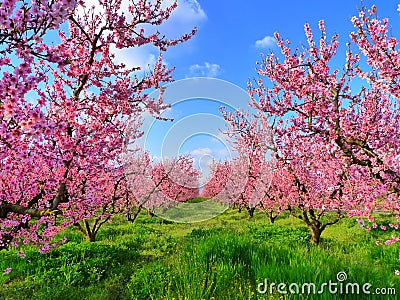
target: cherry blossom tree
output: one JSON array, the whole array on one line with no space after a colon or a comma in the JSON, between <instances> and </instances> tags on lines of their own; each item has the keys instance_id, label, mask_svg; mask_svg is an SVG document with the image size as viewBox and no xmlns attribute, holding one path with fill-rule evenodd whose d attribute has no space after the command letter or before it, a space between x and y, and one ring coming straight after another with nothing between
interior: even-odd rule
<instances>
[{"instance_id":1,"label":"cherry blossom tree","mask_svg":"<svg viewBox=\"0 0 400 300\"><path fill-rule=\"evenodd\" d=\"M235 156L231 160L219 161L212 161L210 164L210 175L208 181L203 185L202 196L221 203L228 206L233 207L231 208L242 205L241 196L248 181L248 159L243 156Z\"/></svg>"},{"instance_id":2,"label":"cherry blossom tree","mask_svg":"<svg viewBox=\"0 0 400 300\"><path fill-rule=\"evenodd\" d=\"M31 2L10 0L2 2L0 12L0 66L1 70L0 125L0 244L0 248L12 244L35 242L45 243L44 252L50 248L49 242L60 229L99 214L102 220L109 218L103 207L112 207L124 194L122 180L124 172L119 159L126 147L124 141L139 136L140 116L147 111L157 117L165 107L160 99L151 99L145 92L152 88L159 88L163 82L170 82L172 69L164 67L161 54L149 72L143 73L137 68L128 68L122 63L117 63L112 50L139 47L145 45L153 45L163 52L169 47L188 40L196 31L175 40L168 39L155 29L167 19L176 7L176 3L164 9L161 0L153 1L140 0L131 2L126 12L122 12L120 0L97 1L92 8L83 1L47 1L39 0ZM52 41L48 31L57 32L59 40ZM68 27L67 31L59 29L62 24Z\"/></svg>"},{"instance_id":3,"label":"cherry blossom tree","mask_svg":"<svg viewBox=\"0 0 400 300\"><path fill-rule=\"evenodd\" d=\"M271 54L263 56L257 68L260 79L249 83L249 92L252 100L251 104L263 114L264 118L276 120L274 145L279 159L283 162L294 182L295 197L288 204L292 210L294 203L302 212L299 217L321 231L323 227L316 216L321 216L317 211L336 210L341 217L341 211L347 211L350 216L369 216L373 210L381 209L396 213L399 209L398 199L400 178L399 159L399 104L398 71L399 51L395 49L398 41L393 37L388 37L388 19L379 20L376 15L376 6L369 11L362 10L352 21L357 31L351 34L352 46L349 42L343 69L332 68L331 62L338 49L338 38L337 34L328 43L323 21L318 22L321 37L316 43L308 23L304 26L308 44L300 49L292 49L289 41L284 41L277 32L275 36L282 55ZM353 89L355 80L364 80L364 85L354 92Z\"/></svg>"},{"instance_id":4,"label":"cherry blossom tree","mask_svg":"<svg viewBox=\"0 0 400 300\"><path fill-rule=\"evenodd\" d=\"M167 159L154 165L152 169L152 179L162 194L173 202L184 202L199 196L199 171L193 167L194 162L193 158L186 156L182 156L172 159Z\"/></svg>"},{"instance_id":5,"label":"cherry blossom tree","mask_svg":"<svg viewBox=\"0 0 400 300\"><path fill-rule=\"evenodd\" d=\"M243 199L267 214L272 223L282 211L287 210L294 216L304 221L310 229L312 243L318 244L322 233L328 225L334 224L342 218L344 209L354 208L343 205L340 200L344 179L340 167L334 160L331 154L323 152L319 149L314 137L298 136L292 131L286 135L281 135L281 127L276 122L268 123L268 119L261 114L256 117L250 117L237 111L236 114L224 114L231 127L230 134L236 137L235 142L239 149L248 149L252 154L255 148L265 149L257 160L249 160L255 165L252 170L260 170L255 177L251 169L243 174L247 174L248 178L245 188L238 200L243 203ZM336 212L336 218L323 220L326 214ZM270 156L266 155L270 151ZM323 170L321 165L325 165Z\"/></svg>"},{"instance_id":6,"label":"cherry blossom tree","mask_svg":"<svg viewBox=\"0 0 400 300\"><path fill-rule=\"evenodd\" d=\"M248 212L250 217L252 217L256 208L268 190L272 177L274 166L274 156L271 154L273 149L271 139L273 135L271 129L267 120L258 116L252 116L239 110L234 113L222 110L223 116L229 125L225 134L231 137L232 145L238 154L238 159L234 160L231 165L231 171L233 175L244 177L246 181L238 197L234 201L239 207L239 211L243 206Z\"/></svg>"},{"instance_id":7,"label":"cherry blossom tree","mask_svg":"<svg viewBox=\"0 0 400 300\"><path fill-rule=\"evenodd\" d=\"M74 189L70 196L82 200L78 202L74 202L75 207L70 208L71 216L71 224L75 226L86 237L88 241L93 242L96 240L96 236L102 226L108 222L112 222L112 217L116 214L122 214L126 213L127 208L131 206L135 199L126 179L125 174L118 172L121 170L105 170L90 174L85 174L81 184ZM73 212L80 211L79 217ZM65 218L66 213L63 214ZM68 223L64 225L70 225Z\"/></svg>"},{"instance_id":8,"label":"cherry blossom tree","mask_svg":"<svg viewBox=\"0 0 400 300\"><path fill-rule=\"evenodd\" d=\"M276 218L284 211L288 209L288 204L282 199L288 199L287 190L288 182L285 182L291 177L286 173L287 169L281 165L281 161L275 161L275 169L274 167L272 178L268 178L269 182L264 182L261 179L260 186L269 187L262 190L263 194L259 196L261 200L259 204L258 209L266 214L271 223L274 223ZM289 185L293 183L290 181Z\"/></svg>"},{"instance_id":9,"label":"cherry blossom tree","mask_svg":"<svg viewBox=\"0 0 400 300\"><path fill-rule=\"evenodd\" d=\"M128 221L133 222L135 221L142 209L147 207L148 203L156 203L160 202L157 198L157 186L154 185L152 180L151 180L152 164L151 158L148 152L136 151L128 151L124 157L125 162L124 167L124 172L129 189L132 191L132 195L124 205L124 209L127 216Z\"/></svg>"},{"instance_id":10,"label":"cherry blossom tree","mask_svg":"<svg viewBox=\"0 0 400 300\"><path fill-rule=\"evenodd\" d=\"M199 196L199 171L193 167L193 159L188 156L181 156L171 159L166 159L162 162L153 162L148 152L139 151L133 155L129 155L125 165L125 178L132 196L125 206L129 221L134 222L140 212L144 208L151 214L160 209L165 210L173 206Z\"/></svg>"},{"instance_id":11,"label":"cherry blossom tree","mask_svg":"<svg viewBox=\"0 0 400 300\"><path fill-rule=\"evenodd\" d=\"M229 177L231 173L231 167L229 161L221 161L223 162L212 160L209 165L210 173L208 180L202 187L201 196L208 199L216 197L220 193L221 193L225 186L227 185Z\"/></svg>"}]
</instances>

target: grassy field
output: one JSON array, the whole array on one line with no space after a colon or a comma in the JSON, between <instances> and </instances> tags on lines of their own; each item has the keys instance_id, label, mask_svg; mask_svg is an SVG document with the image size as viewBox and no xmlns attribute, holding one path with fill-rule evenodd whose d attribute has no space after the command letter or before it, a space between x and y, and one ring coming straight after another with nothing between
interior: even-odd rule
<instances>
[{"instance_id":1,"label":"grassy field","mask_svg":"<svg viewBox=\"0 0 400 300\"><path fill-rule=\"evenodd\" d=\"M228 210L212 220L194 223L176 223L142 213L133 225L121 218L101 229L95 243L86 242L79 232L70 228L61 235L68 237L69 242L45 255L40 254L35 247L24 248L25 258L18 256L16 251L0 251L0 271L11 266L12 270L9 274L0 275L0 299L186 299L191 300L212 299L400 299L398 295L375 295L376 288L396 288L396 293L400 294L400 276L394 275L394 270L400 268L400 248L398 244L377 247L375 243L379 233L369 233L361 229L354 219L348 219L328 228L323 234L321 245L310 246L308 229L299 221L288 216L280 217L273 226L262 213L256 213L252 220L243 212ZM338 272L345 272L347 278L343 283L371 284L370 294L351 294L351 288L346 295L344 290L340 295L340 286L335 294L331 293L326 285L322 294L308 294L308 287L303 294L291 294L288 287L292 283L296 283L301 291L303 283L315 283L317 293L326 282L338 283L337 276ZM279 283L285 283L288 294L281 294L276 289ZM267 280L267 293L260 293L257 288L262 292Z\"/></svg>"}]
</instances>

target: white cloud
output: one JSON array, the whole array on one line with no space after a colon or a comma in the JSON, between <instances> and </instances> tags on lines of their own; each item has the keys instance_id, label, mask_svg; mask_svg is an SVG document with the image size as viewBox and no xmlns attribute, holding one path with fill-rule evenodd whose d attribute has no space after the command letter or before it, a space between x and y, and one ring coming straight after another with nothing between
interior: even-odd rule
<instances>
[{"instance_id":1,"label":"white cloud","mask_svg":"<svg viewBox=\"0 0 400 300\"><path fill-rule=\"evenodd\" d=\"M178 0L178 6L172 13L169 19L164 21L160 26L154 26L146 24L143 27L147 36L157 31L159 31L169 39L173 39L181 37L182 35L190 33L194 27L198 26L207 19L207 15L201 7L197 0ZM147 45L129 49L117 49L113 47L112 52L115 53L115 60L118 62L123 62L129 67L139 67L144 71L148 71L156 62L159 52L158 48L157 48L152 45ZM126 0L122 0L121 9L122 12L127 11L130 1ZM176 0L167 0L162 3L163 8L169 7ZM173 51L175 47L170 47L167 52ZM87 0L89 1L94 4L95 0ZM163 62L168 65L166 61Z\"/></svg>"},{"instance_id":2,"label":"white cloud","mask_svg":"<svg viewBox=\"0 0 400 300\"><path fill-rule=\"evenodd\" d=\"M230 155L232 153L228 150L230 149L221 149L217 151L218 156L225 157Z\"/></svg>"},{"instance_id":3,"label":"white cloud","mask_svg":"<svg viewBox=\"0 0 400 300\"><path fill-rule=\"evenodd\" d=\"M211 140L213 143L217 143L218 144L222 142L218 139L219 138L214 137L212 137Z\"/></svg>"},{"instance_id":4,"label":"white cloud","mask_svg":"<svg viewBox=\"0 0 400 300\"><path fill-rule=\"evenodd\" d=\"M115 55L115 62L119 63L123 63L129 68L136 67L140 67L142 71L148 72L153 68L156 63L158 54L156 48L150 45L146 45L138 48L126 49L118 49L113 46L111 50Z\"/></svg>"},{"instance_id":5,"label":"white cloud","mask_svg":"<svg viewBox=\"0 0 400 300\"><path fill-rule=\"evenodd\" d=\"M174 22L185 23L190 23L203 21L207 19L207 16L197 0L178 0L178 5L168 21ZM168 0L163 2L163 7L171 6L175 0Z\"/></svg>"},{"instance_id":6,"label":"white cloud","mask_svg":"<svg viewBox=\"0 0 400 300\"><path fill-rule=\"evenodd\" d=\"M213 151L209 148L200 148L193 150L190 154L194 156L199 156L210 155L212 152Z\"/></svg>"},{"instance_id":7,"label":"white cloud","mask_svg":"<svg viewBox=\"0 0 400 300\"><path fill-rule=\"evenodd\" d=\"M189 66L190 76L197 76L212 77L216 77L220 73L221 69L220 65L207 62L206 61L204 65L201 65L197 64Z\"/></svg>"},{"instance_id":8,"label":"white cloud","mask_svg":"<svg viewBox=\"0 0 400 300\"><path fill-rule=\"evenodd\" d=\"M272 47L276 45L276 41L275 37L271 36L266 36L262 39L258 40L255 42L255 46L258 48L268 48Z\"/></svg>"},{"instance_id":9,"label":"white cloud","mask_svg":"<svg viewBox=\"0 0 400 300\"><path fill-rule=\"evenodd\" d=\"M173 119L177 119L182 116L183 112L177 108L169 107L162 112L162 116L166 118Z\"/></svg>"}]
</instances>

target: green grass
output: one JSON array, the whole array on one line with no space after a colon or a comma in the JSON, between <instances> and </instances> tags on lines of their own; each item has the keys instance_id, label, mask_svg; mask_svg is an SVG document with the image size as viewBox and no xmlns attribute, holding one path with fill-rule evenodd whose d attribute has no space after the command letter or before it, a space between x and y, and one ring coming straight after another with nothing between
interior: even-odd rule
<instances>
[{"instance_id":1,"label":"green grass","mask_svg":"<svg viewBox=\"0 0 400 300\"><path fill-rule=\"evenodd\" d=\"M227 210L216 218L196 223L176 223L157 217L149 218L146 213L141 213L134 225L119 217L99 231L97 243L87 243L75 228L70 228L61 234L69 239L68 243L42 256L35 247L25 248L26 258L20 258L14 250L0 252L0 271L11 266L12 272L7 275L0 275L0 299L185 299L191 300L210 299L394 299L398 296L356 295L332 295L326 291L320 295L282 295L274 288L271 293L261 294L257 292L257 285L266 279L268 283L314 283L317 287L330 280L336 282L336 273L346 272L348 279L344 282L371 283L373 290L377 287L395 287L400 294L400 276L394 276L394 270L400 268L400 248L397 244L377 247L374 240L379 237L379 232L369 233L359 228L355 220L346 219L326 230L319 246L310 246L309 241L310 235L307 228L297 219L287 216L280 216L272 226L260 212L251 220L245 212L239 213L233 210ZM204 201L194 201L195 205Z\"/></svg>"},{"instance_id":2,"label":"green grass","mask_svg":"<svg viewBox=\"0 0 400 300\"><path fill-rule=\"evenodd\" d=\"M228 209L228 206L224 205L219 202L211 200L206 199L201 197L198 197L186 202L180 203L176 206L174 206L165 211L161 209L156 210L155 214L162 217L164 219L174 221L174 222L185 223L201 222L215 217L219 215Z\"/></svg>"}]
</instances>

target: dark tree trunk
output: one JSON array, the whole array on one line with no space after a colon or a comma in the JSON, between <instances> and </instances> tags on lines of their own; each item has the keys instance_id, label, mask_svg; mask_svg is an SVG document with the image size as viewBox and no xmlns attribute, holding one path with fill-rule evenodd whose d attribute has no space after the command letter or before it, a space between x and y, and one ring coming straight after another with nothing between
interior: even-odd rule
<instances>
[{"instance_id":1,"label":"dark tree trunk","mask_svg":"<svg viewBox=\"0 0 400 300\"><path fill-rule=\"evenodd\" d=\"M273 210L269 211L268 210L267 216L269 220L272 224L274 223L276 218L277 218L278 215L274 215Z\"/></svg>"},{"instance_id":2,"label":"dark tree trunk","mask_svg":"<svg viewBox=\"0 0 400 300\"><path fill-rule=\"evenodd\" d=\"M141 211L143 206L141 205L139 205L134 214L133 213L133 217L132 214L129 212L128 211L127 218L128 216L128 221L132 223L135 221Z\"/></svg>"},{"instance_id":3,"label":"dark tree trunk","mask_svg":"<svg viewBox=\"0 0 400 300\"><path fill-rule=\"evenodd\" d=\"M85 220L86 232L86 237L87 241L91 242L95 242L96 238L97 230L94 229L96 228L91 229L90 224L88 220Z\"/></svg>"},{"instance_id":4,"label":"dark tree trunk","mask_svg":"<svg viewBox=\"0 0 400 300\"><path fill-rule=\"evenodd\" d=\"M93 232L89 233L86 237L86 240L90 242L95 242L96 240L96 234L95 234Z\"/></svg>"},{"instance_id":5,"label":"dark tree trunk","mask_svg":"<svg viewBox=\"0 0 400 300\"><path fill-rule=\"evenodd\" d=\"M325 223L321 223L320 218L324 215L324 211L317 213L312 209L308 210L303 210L301 214L294 213L290 210L291 214L305 222L310 230L311 238L310 243L317 246L320 242L320 238L322 233L326 228L328 226L336 224L339 220L343 218L343 214L338 210L336 217L331 221Z\"/></svg>"},{"instance_id":6,"label":"dark tree trunk","mask_svg":"<svg viewBox=\"0 0 400 300\"><path fill-rule=\"evenodd\" d=\"M77 228L84 236L86 240L90 242L94 242L96 241L96 237L97 231L93 230L93 231L91 230L89 222L86 220L84 220L85 229L79 222L78 222L73 225L77 227Z\"/></svg>"},{"instance_id":7,"label":"dark tree trunk","mask_svg":"<svg viewBox=\"0 0 400 300\"><path fill-rule=\"evenodd\" d=\"M253 218L255 210L255 207L248 207L247 209L249 214L249 218Z\"/></svg>"},{"instance_id":8,"label":"dark tree trunk","mask_svg":"<svg viewBox=\"0 0 400 300\"><path fill-rule=\"evenodd\" d=\"M316 245L318 245L320 241L320 239L323 229L313 224L311 224L308 226L311 234L311 244Z\"/></svg>"},{"instance_id":9,"label":"dark tree trunk","mask_svg":"<svg viewBox=\"0 0 400 300\"><path fill-rule=\"evenodd\" d=\"M270 212L268 216L269 221L270 221L273 225L277 216L274 216L272 212Z\"/></svg>"}]
</instances>

